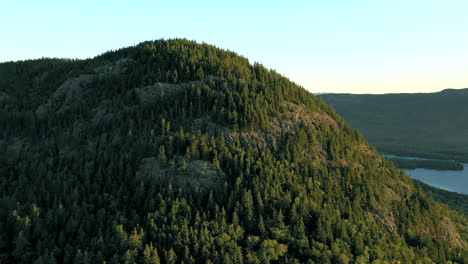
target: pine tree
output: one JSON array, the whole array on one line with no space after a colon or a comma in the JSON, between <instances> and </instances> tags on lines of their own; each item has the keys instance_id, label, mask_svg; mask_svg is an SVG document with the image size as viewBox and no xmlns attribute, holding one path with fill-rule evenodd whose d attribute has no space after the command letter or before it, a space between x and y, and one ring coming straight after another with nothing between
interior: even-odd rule
<instances>
[{"instance_id":1,"label":"pine tree","mask_svg":"<svg viewBox=\"0 0 468 264\"><path fill-rule=\"evenodd\" d=\"M20 231L14 243L15 247L12 253L12 254L18 262L27 263L31 262L31 245L28 239L24 233L23 231Z\"/></svg>"}]
</instances>

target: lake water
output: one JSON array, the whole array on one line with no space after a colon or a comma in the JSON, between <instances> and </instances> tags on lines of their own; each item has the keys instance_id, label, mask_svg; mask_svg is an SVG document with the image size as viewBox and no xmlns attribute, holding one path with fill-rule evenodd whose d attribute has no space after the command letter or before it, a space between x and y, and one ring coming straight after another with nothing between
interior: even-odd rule
<instances>
[{"instance_id":1,"label":"lake water","mask_svg":"<svg viewBox=\"0 0 468 264\"><path fill-rule=\"evenodd\" d=\"M442 189L450 191L464 194L468 194L468 162L464 164L464 170L436 170L420 168L415 169L411 170L403 170L413 178L421 181L429 185Z\"/></svg>"},{"instance_id":2,"label":"lake water","mask_svg":"<svg viewBox=\"0 0 468 264\"><path fill-rule=\"evenodd\" d=\"M413 169L406 169L404 170L407 174L413 178L421 181L429 185L445 190L464 194L468 194L468 162L464 164L464 170L437 170L421 168ZM426 160L425 158L394 156L396 155L385 154L386 157L391 158L416 159L422 160Z\"/></svg>"},{"instance_id":3,"label":"lake water","mask_svg":"<svg viewBox=\"0 0 468 264\"><path fill-rule=\"evenodd\" d=\"M427 158L415 157L401 156L389 154L383 154L385 157L390 158L398 158L412 160L435 160L433 159ZM449 160L452 161L454 160Z\"/></svg>"}]
</instances>

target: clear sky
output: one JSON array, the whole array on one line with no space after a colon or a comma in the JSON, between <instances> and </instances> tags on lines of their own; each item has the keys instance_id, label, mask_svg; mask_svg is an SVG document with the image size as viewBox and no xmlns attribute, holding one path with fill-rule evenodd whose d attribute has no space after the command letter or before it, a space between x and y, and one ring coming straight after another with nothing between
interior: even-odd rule
<instances>
[{"instance_id":1,"label":"clear sky","mask_svg":"<svg viewBox=\"0 0 468 264\"><path fill-rule=\"evenodd\" d=\"M88 58L106 51L136 44L146 40L181 37L209 43L219 47L232 50L277 71L313 92L385 93L392 92L426 92L437 91L447 88L468 88L468 0L314 0L226 1L182 0L146 1L102 1L96 0L66 1L0 0L0 61L19 60L46 57Z\"/></svg>"}]
</instances>

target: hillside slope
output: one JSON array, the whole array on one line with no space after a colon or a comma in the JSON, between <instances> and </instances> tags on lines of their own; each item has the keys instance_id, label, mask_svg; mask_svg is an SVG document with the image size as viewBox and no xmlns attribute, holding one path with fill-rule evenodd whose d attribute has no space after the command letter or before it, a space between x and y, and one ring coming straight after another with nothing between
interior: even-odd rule
<instances>
[{"instance_id":1,"label":"hillside slope","mask_svg":"<svg viewBox=\"0 0 468 264\"><path fill-rule=\"evenodd\" d=\"M325 94L319 96L333 106L339 114L343 116L353 127L360 130L372 144L382 151L396 154L428 157L435 158L462 160L468 163L468 113L468 109L466 105L468 101L468 89L448 89L437 93L368 95L364 94Z\"/></svg>"},{"instance_id":2,"label":"hillside slope","mask_svg":"<svg viewBox=\"0 0 468 264\"><path fill-rule=\"evenodd\" d=\"M88 60L66 60L48 59L0 64L0 130L3 134L0 143L0 263L154 263L399 263L464 263L465 237L461 236L447 209L414 187L409 179L379 154L328 105L280 75L231 52L185 40L157 40L107 53Z\"/></svg>"}]
</instances>

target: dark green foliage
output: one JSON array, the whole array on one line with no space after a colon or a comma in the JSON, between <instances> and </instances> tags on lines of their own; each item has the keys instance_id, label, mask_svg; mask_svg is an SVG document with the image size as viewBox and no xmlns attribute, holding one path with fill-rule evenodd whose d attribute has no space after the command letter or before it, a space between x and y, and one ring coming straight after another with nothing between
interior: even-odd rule
<instances>
[{"instance_id":1,"label":"dark green foliage","mask_svg":"<svg viewBox=\"0 0 468 264\"><path fill-rule=\"evenodd\" d=\"M372 149L358 132L352 129L325 103L280 75L233 53L187 40L160 40L106 53L91 60L71 61L50 59L0 64L1 81L0 154L0 263L198 263L372 263L387 262L418 263L422 261L463 263L463 240L450 241L444 232L448 230L456 237L458 232L440 225L449 210L414 189L410 179Z\"/></svg>"},{"instance_id":2,"label":"dark green foliage","mask_svg":"<svg viewBox=\"0 0 468 264\"><path fill-rule=\"evenodd\" d=\"M362 132L366 138L382 152L396 154L400 156L408 156L425 157L434 159L457 160L468 162L468 123L466 119L468 115L468 107L466 107L468 100L468 89L448 89L437 93L417 94L389 94L377 95L355 94L326 94L319 96L329 103L354 127Z\"/></svg>"},{"instance_id":3,"label":"dark green foliage","mask_svg":"<svg viewBox=\"0 0 468 264\"><path fill-rule=\"evenodd\" d=\"M465 168L461 162L445 160L440 160L420 159L416 159L394 158L387 158L391 161L399 168L404 169L408 169L425 168L439 170L462 170Z\"/></svg>"},{"instance_id":4,"label":"dark green foliage","mask_svg":"<svg viewBox=\"0 0 468 264\"><path fill-rule=\"evenodd\" d=\"M416 187L422 188L425 192L431 196L436 200L441 202L445 204L450 208L457 211L466 216L468 216L468 195L451 192L437 188L431 186L423 183L423 182L413 179L413 182Z\"/></svg>"}]
</instances>

